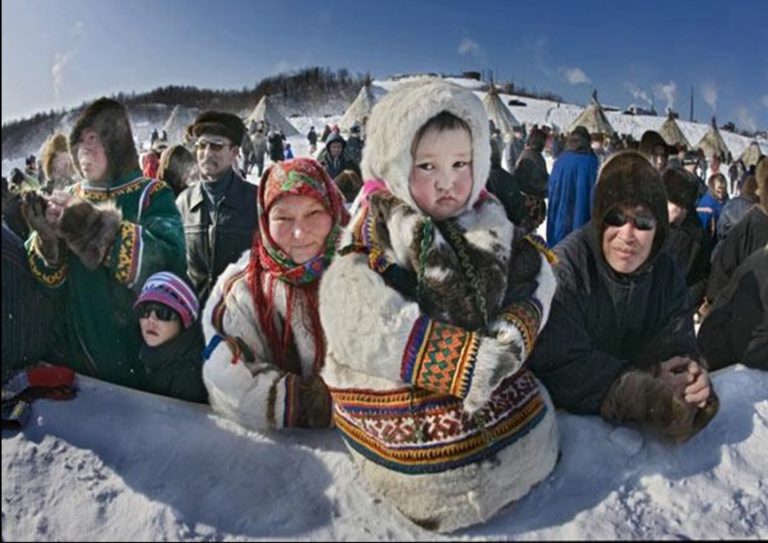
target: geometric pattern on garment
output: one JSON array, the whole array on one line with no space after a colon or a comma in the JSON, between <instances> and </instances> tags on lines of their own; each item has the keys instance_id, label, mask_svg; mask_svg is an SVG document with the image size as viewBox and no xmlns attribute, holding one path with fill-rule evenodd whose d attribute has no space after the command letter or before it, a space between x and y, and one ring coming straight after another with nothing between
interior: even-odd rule
<instances>
[{"instance_id":1,"label":"geometric pattern on garment","mask_svg":"<svg viewBox=\"0 0 768 543\"><path fill-rule=\"evenodd\" d=\"M404 381L424 389L449 394L459 398L465 397L471 384L472 373L479 343L479 339L476 333L422 316L415 323L404 352L401 377Z\"/></svg>"},{"instance_id":2,"label":"geometric pattern on garment","mask_svg":"<svg viewBox=\"0 0 768 543\"><path fill-rule=\"evenodd\" d=\"M366 458L389 469L408 474L436 473L474 463L491 456L524 436L542 420L547 410L536 381L531 372L524 368L503 381L492 394L490 400L479 412L479 417L469 417L463 410L463 401L453 396L431 392L421 389L403 388L386 392L367 389L330 389L334 402L334 421L349 445Z\"/></svg>"}]
</instances>

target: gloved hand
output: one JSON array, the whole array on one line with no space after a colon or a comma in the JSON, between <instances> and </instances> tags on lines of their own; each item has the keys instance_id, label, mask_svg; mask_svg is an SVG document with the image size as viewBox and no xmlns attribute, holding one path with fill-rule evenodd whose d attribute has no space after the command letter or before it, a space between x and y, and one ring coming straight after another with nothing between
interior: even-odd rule
<instances>
[{"instance_id":1,"label":"gloved hand","mask_svg":"<svg viewBox=\"0 0 768 543\"><path fill-rule=\"evenodd\" d=\"M65 241L67 245L80 259L85 267L91 270L95 269L101 264L114 243L122 218L122 213L112 204L96 206L85 200L70 195L63 207L58 225L58 233ZM55 191L50 199L55 200L62 191Z\"/></svg>"},{"instance_id":2,"label":"gloved hand","mask_svg":"<svg viewBox=\"0 0 768 543\"><path fill-rule=\"evenodd\" d=\"M319 376L312 376L303 379L299 386L300 392L300 411L299 426L307 428L328 428L331 423L332 399L328 388Z\"/></svg>"},{"instance_id":3,"label":"gloved hand","mask_svg":"<svg viewBox=\"0 0 768 543\"><path fill-rule=\"evenodd\" d=\"M66 249L66 245L57 235L51 215L47 213L48 201L42 194L34 191L27 191L22 194L21 201L21 212L30 229L38 232L34 242L34 248L38 255L50 266L56 266L62 263Z\"/></svg>"}]
</instances>

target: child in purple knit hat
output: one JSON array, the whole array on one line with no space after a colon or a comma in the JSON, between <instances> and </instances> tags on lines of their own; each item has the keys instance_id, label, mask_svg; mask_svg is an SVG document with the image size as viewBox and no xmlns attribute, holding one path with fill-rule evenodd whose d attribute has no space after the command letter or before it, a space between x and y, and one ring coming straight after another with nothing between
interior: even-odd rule
<instances>
[{"instance_id":1,"label":"child in purple knit hat","mask_svg":"<svg viewBox=\"0 0 768 543\"><path fill-rule=\"evenodd\" d=\"M207 393L202 381L202 352L204 344L199 318L199 304L196 294L184 280L169 272L158 272L147 279L134 306L137 312L143 341L139 356L145 371L145 389L150 392L175 397L189 401L207 402Z\"/></svg>"}]
</instances>

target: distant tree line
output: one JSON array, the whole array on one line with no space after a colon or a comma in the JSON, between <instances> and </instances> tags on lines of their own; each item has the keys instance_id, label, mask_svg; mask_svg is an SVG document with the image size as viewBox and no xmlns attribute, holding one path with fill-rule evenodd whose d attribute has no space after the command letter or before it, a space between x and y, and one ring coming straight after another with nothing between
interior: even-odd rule
<instances>
[{"instance_id":1,"label":"distant tree line","mask_svg":"<svg viewBox=\"0 0 768 543\"><path fill-rule=\"evenodd\" d=\"M186 107L202 109L216 109L236 113L253 108L264 95L276 95L285 99L291 98L300 100L306 97L325 98L335 96L354 97L364 82L366 74L352 74L346 69L333 70L327 67L311 67L288 73L284 73L263 79L252 88L245 87L240 90L222 90L202 89L189 85L171 85L157 88L146 93L120 92L110 97L126 105L129 109L136 106L152 104L181 105ZM36 114L28 118L2 124L2 141L3 155L5 157L9 142L20 142L33 128L36 132L46 124L50 124L50 132L55 131L60 120L68 112L63 110ZM70 110L76 112L85 108L90 101Z\"/></svg>"}]
</instances>

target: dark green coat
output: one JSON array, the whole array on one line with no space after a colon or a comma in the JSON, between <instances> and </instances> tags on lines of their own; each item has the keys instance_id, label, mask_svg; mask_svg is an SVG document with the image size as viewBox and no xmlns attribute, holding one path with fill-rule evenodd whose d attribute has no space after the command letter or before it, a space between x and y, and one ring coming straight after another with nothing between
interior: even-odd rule
<instances>
[{"instance_id":1,"label":"dark green coat","mask_svg":"<svg viewBox=\"0 0 768 543\"><path fill-rule=\"evenodd\" d=\"M142 343L137 318L132 306L146 278L159 271L170 271L182 277L186 272L185 245L180 215L175 205L173 192L165 183L144 178L138 169L103 188L89 187L86 182L79 182L67 188L69 192L94 204L113 202L122 213L122 219L113 247L100 267L94 270L87 269L76 255L69 253L61 267L49 268L33 249L34 232L27 244L30 267L34 276L47 287L57 290L63 301L69 359L66 363L78 372L121 385L141 389L145 387L143 371L139 363L139 349Z\"/></svg>"}]
</instances>

